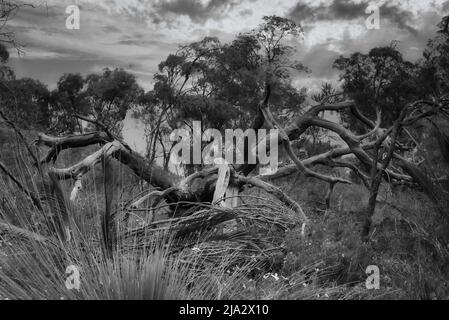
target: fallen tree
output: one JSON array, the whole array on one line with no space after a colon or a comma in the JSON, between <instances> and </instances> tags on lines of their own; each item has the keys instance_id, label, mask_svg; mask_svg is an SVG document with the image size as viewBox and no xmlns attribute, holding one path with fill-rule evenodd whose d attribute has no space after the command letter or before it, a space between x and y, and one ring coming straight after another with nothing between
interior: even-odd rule
<instances>
[{"instance_id":1,"label":"fallen tree","mask_svg":"<svg viewBox=\"0 0 449 320\"><path fill-rule=\"evenodd\" d=\"M299 204L283 191L269 182L296 172L321 180L330 185L326 197L326 204L329 209L333 189L337 183L348 184L352 182L341 177L329 176L315 171L311 168L317 165L348 168L361 178L371 195L367 210L364 237L368 235L380 184L383 179L389 182L419 183L415 178L407 174L414 165L399 154L406 149L398 140L403 129L419 121L448 111L448 101L447 96L434 101L419 100L406 106L399 117L390 128L381 128L379 111L375 123L361 114L352 100L348 100L331 104L323 102L311 107L307 112L299 116L285 129L281 127L270 111L267 97L260 103L258 116L255 121L254 128L265 126L279 130L279 145L285 149L293 164L282 168L276 173L270 176L257 176L252 173L258 164L245 164L237 167L229 166L225 189L232 187L241 190L247 186L260 188L273 196L296 213L302 225L303 232L309 220ZM50 148L45 156L38 160L37 166L41 171L43 166L55 161L62 150L84 147L92 145L100 145L99 149L79 162L67 168L48 167L49 174L59 180L73 180L75 184L69 200L74 201L82 187L82 180L86 173L106 159L113 158L129 168L141 179L157 188L130 203L130 208L137 208L147 200L153 200L157 203L164 199L175 217L193 213L189 210L195 203L214 203L220 167L205 168L184 178L175 175L156 164L150 162L132 149L120 139L116 137L102 124L83 117L83 120L95 123L102 131L58 137L40 133L34 145ZM309 127L318 127L333 132L339 136L346 146L332 149L320 154L301 160L297 157L291 146L293 141L300 139ZM366 134L356 135L342 125L325 119L319 116L324 111L349 112L367 128ZM19 185L21 189L36 201L35 196ZM346 159L349 155L358 161L357 165ZM393 163L394 158L400 160Z\"/></svg>"}]
</instances>

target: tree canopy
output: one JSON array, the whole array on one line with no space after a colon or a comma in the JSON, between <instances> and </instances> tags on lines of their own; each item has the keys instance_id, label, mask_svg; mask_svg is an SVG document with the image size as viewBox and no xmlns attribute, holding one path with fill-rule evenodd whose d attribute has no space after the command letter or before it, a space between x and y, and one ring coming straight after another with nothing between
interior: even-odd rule
<instances>
[{"instance_id":1,"label":"tree canopy","mask_svg":"<svg viewBox=\"0 0 449 320\"><path fill-rule=\"evenodd\" d=\"M418 94L417 89L419 85L416 81L418 70L417 65L403 59L402 55L396 48L394 43L389 46L383 47L373 48L366 54L358 52L354 53L348 57L341 56L334 63L334 67L341 71L340 79L342 82L342 88L343 92L356 101L359 106L360 111L372 120L376 120L376 108L379 108L382 113L382 122L386 125L390 124L399 116L400 112L405 105L417 98ZM357 129L357 123L349 123ZM347 122L349 117L344 117Z\"/></svg>"}]
</instances>

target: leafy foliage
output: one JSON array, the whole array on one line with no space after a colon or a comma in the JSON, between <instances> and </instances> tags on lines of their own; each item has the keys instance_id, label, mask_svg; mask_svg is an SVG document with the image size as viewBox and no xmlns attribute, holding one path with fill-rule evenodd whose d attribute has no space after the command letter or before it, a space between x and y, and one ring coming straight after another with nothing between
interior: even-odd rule
<instances>
[{"instance_id":1,"label":"leafy foliage","mask_svg":"<svg viewBox=\"0 0 449 320\"><path fill-rule=\"evenodd\" d=\"M429 41L426 49L423 54L423 59L421 62L422 69L420 74L421 78L421 82L426 91L435 95L448 91L449 71L449 30L448 28L449 16L445 16L438 25L437 36Z\"/></svg>"},{"instance_id":2,"label":"leafy foliage","mask_svg":"<svg viewBox=\"0 0 449 320\"><path fill-rule=\"evenodd\" d=\"M334 63L334 67L342 71L340 78L343 83L343 91L356 101L361 112L374 121L376 118L376 107L380 108L382 112L382 122L384 126L390 126L398 116L401 110L408 102L416 100L417 96L417 83L412 79L416 78L417 68L413 63L404 60L401 53L395 47L395 43L389 46L371 49L369 53L365 54L358 52L353 54L349 57L339 57ZM356 129L360 129L356 123L349 123ZM344 120L350 122L349 117Z\"/></svg>"},{"instance_id":3,"label":"leafy foliage","mask_svg":"<svg viewBox=\"0 0 449 320\"><path fill-rule=\"evenodd\" d=\"M121 127L121 123L125 118L128 111L132 108L143 91L136 82L135 76L122 69L117 69L113 70L105 69L101 75L96 74L88 75L85 80L86 84L86 93L89 106L88 114L93 116L95 120L101 122L111 129L115 133L120 135Z\"/></svg>"},{"instance_id":4,"label":"leafy foliage","mask_svg":"<svg viewBox=\"0 0 449 320\"><path fill-rule=\"evenodd\" d=\"M31 129L44 130L50 127L51 119L51 111L48 102L49 96L49 92L46 86L40 82L40 81L28 78L24 78L20 79L13 79L5 81L0 84L3 88L0 92L0 100L2 104L2 109L9 118L21 127L25 129Z\"/></svg>"}]
</instances>

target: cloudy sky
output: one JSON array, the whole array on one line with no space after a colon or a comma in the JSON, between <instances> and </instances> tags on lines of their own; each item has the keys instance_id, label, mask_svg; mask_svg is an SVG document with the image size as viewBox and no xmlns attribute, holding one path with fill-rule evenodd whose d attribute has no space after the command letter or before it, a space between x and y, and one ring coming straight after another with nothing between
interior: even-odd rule
<instances>
[{"instance_id":1,"label":"cloudy sky","mask_svg":"<svg viewBox=\"0 0 449 320\"><path fill-rule=\"evenodd\" d=\"M338 76L331 66L337 56L357 51L366 52L374 46L387 45L394 40L399 41L399 48L407 59L414 60L419 58L428 39L434 36L437 24L443 16L449 14L449 0L362 1L356 0L138 0L27 0L35 6L22 8L8 26L15 32L20 43L25 46L25 55L12 58L10 63L19 77L31 77L39 79L53 89L62 73L73 72L84 74L101 71L105 67L121 67L135 74L140 84L147 90L151 89L153 75L159 62L170 53L174 52L179 45L198 40L205 36L217 36L224 42L231 40L235 34L253 29L259 25L263 16L277 15L291 18L302 25L305 31L304 39L295 44L298 49L298 58L313 71L310 75L302 75L296 79L297 85L312 89L317 88L322 81L337 81ZM80 30L66 30L66 7L75 4L80 8ZM370 4L376 4L380 9L380 30L369 30L364 23L369 15L365 11Z\"/></svg>"}]
</instances>

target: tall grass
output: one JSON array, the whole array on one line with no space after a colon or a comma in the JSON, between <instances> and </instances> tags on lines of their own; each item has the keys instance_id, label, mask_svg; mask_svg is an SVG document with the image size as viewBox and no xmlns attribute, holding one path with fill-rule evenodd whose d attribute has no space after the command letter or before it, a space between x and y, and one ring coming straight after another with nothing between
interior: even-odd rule
<instances>
[{"instance_id":1,"label":"tall grass","mask_svg":"<svg viewBox=\"0 0 449 320\"><path fill-rule=\"evenodd\" d=\"M239 279L244 277L248 264L235 269L233 257L227 254L212 264L202 254L201 250L179 250L174 244L174 229L168 228L144 238L120 238L111 258L105 254L102 245L100 220L95 212L102 209L94 190L91 206L88 210L85 204L81 207L83 211L72 211L71 239L67 242L52 230L48 217L58 215L58 212L46 212L55 208L48 205L43 212L31 205L27 199L18 194L14 186L0 179L1 198L0 213L0 299L157 299L219 299L232 298L240 285ZM80 281L79 289L66 285L67 279L73 279L74 274L65 272L69 266L79 271Z\"/></svg>"}]
</instances>

